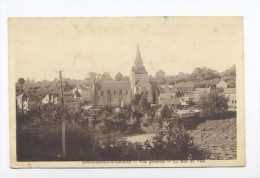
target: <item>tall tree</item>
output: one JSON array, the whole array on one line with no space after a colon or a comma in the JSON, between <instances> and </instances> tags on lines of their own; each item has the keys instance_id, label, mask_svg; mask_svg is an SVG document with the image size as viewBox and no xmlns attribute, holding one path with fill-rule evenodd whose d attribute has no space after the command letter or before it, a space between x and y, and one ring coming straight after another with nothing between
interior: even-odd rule
<instances>
[{"instance_id":1,"label":"tall tree","mask_svg":"<svg viewBox=\"0 0 260 178\"><path fill-rule=\"evenodd\" d=\"M201 115L203 118L212 117L216 116L220 114L224 114L227 110L228 108L228 104L227 106L228 99L224 96L215 91L207 95L204 95L200 96L198 104L199 110L200 108Z\"/></svg>"},{"instance_id":2,"label":"tall tree","mask_svg":"<svg viewBox=\"0 0 260 178\"><path fill-rule=\"evenodd\" d=\"M165 83L165 72L162 70L160 70L155 73L155 78L158 82L158 83L162 84Z\"/></svg>"},{"instance_id":3,"label":"tall tree","mask_svg":"<svg viewBox=\"0 0 260 178\"><path fill-rule=\"evenodd\" d=\"M143 111L147 111L145 110L149 109L150 105L150 103L149 103L146 95L142 95L138 103L138 104L142 110Z\"/></svg>"},{"instance_id":4,"label":"tall tree","mask_svg":"<svg viewBox=\"0 0 260 178\"><path fill-rule=\"evenodd\" d=\"M97 75L95 72L89 72L88 75L88 77L92 79L96 79Z\"/></svg>"},{"instance_id":5,"label":"tall tree","mask_svg":"<svg viewBox=\"0 0 260 178\"><path fill-rule=\"evenodd\" d=\"M109 73L107 72L105 72L101 75L100 80L113 80Z\"/></svg>"},{"instance_id":6,"label":"tall tree","mask_svg":"<svg viewBox=\"0 0 260 178\"><path fill-rule=\"evenodd\" d=\"M124 76L119 72L118 72L115 77L116 82L117 81L120 81L124 79Z\"/></svg>"},{"instance_id":7,"label":"tall tree","mask_svg":"<svg viewBox=\"0 0 260 178\"><path fill-rule=\"evenodd\" d=\"M25 83L25 79L24 78L20 78L19 77L18 82L20 85L20 93L23 93L23 84Z\"/></svg>"}]
</instances>

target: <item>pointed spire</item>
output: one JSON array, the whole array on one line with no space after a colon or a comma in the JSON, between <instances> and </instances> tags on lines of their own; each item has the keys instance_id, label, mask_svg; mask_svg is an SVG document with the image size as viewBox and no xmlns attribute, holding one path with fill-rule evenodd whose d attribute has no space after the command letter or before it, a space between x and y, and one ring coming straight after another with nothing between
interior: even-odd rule
<instances>
[{"instance_id":1,"label":"pointed spire","mask_svg":"<svg viewBox=\"0 0 260 178\"><path fill-rule=\"evenodd\" d=\"M137 47L137 52L135 61L135 65L139 65L143 66L143 62L141 56L140 50L139 47L139 43Z\"/></svg>"}]
</instances>

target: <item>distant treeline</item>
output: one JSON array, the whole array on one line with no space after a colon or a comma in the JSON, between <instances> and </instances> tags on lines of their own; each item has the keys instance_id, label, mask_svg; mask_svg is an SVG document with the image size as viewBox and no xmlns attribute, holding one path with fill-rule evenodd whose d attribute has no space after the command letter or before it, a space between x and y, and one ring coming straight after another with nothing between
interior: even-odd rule
<instances>
[{"instance_id":1,"label":"distant treeline","mask_svg":"<svg viewBox=\"0 0 260 178\"><path fill-rule=\"evenodd\" d=\"M236 67L234 64L232 67L222 72L218 72L209 68L195 68L191 74L185 73L180 72L179 74L175 75L166 75L164 71L160 70L155 73L155 76L149 75L149 80L157 80L159 84L168 84L172 85L181 82L194 82L195 86L203 88L204 87L208 87L217 83L222 79L228 83L228 87L232 88L236 87ZM36 100L40 101L46 94L51 93L58 93L60 84L58 78L51 81L47 80L40 81L36 81L28 79L27 78L21 87L17 80L16 86L17 96L22 90L30 96L31 100ZM117 73L114 79L107 72L100 74L93 72L89 72L87 78L83 80L69 79L71 78L64 78L64 88L65 92L71 90L78 85L81 86L92 85L93 81L108 80L118 80L116 81L125 80L130 80L129 76L124 76L120 73Z\"/></svg>"},{"instance_id":2,"label":"distant treeline","mask_svg":"<svg viewBox=\"0 0 260 178\"><path fill-rule=\"evenodd\" d=\"M228 87L233 88L237 87L236 86L236 67L234 64L231 68L224 70L226 71L220 72L205 67L203 68L195 68L191 74L185 73L180 72L179 74L175 75L166 75L164 71L163 70L159 70L159 71L155 73L155 76L151 76L150 74L149 78L152 79L157 80L159 84L173 84L171 85L181 82L192 82L196 85L194 86L201 88L205 88L213 85L217 83L222 79L228 83Z\"/></svg>"}]
</instances>

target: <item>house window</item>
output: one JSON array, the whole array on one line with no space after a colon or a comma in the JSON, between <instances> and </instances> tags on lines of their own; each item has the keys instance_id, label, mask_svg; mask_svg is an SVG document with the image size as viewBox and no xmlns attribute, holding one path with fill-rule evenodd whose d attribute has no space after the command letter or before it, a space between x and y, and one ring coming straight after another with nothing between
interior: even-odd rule
<instances>
[{"instance_id":1,"label":"house window","mask_svg":"<svg viewBox=\"0 0 260 178\"><path fill-rule=\"evenodd\" d=\"M116 91L114 91L114 95L116 95Z\"/></svg>"},{"instance_id":2,"label":"house window","mask_svg":"<svg viewBox=\"0 0 260 178\"><path fill-rule=\"evenodd\" d=\"M146 91L146 95L148 95L148 91Z\"/></svg>"},{"instance_id":3,"label":"house window","mask_svg":"<svg viewBox=\"0 0 260 178\"><path fill-rule=\"evenodd\" d=\"M126 89L126 95L128 95L128 91Z\"/></svg>"},{"instance_id":4,"label":"house window","mask_svg":"<svg viewBox=\"0 0 260 178\"><path fill-rule=\"evenodd\" d=\"M120 89L119 92L119 94L122 94L122 89Z\"/></svg>"},{"instance_id":5,"label":"house window","mask_svg":"<svg viewBox=\"0 0 260 178\"><path fill-rule=\"evenodd\" d=\"M103 91L101 91L101 96L103 96Z\"/></svg>"},{"instance_id":6,"label":"house window","mask_svg":"<svg viewBox=\"0 0 260 178\"><path fill-rule=\"evenodd\" d=\"M107 90L107 95L110 95L110 90Z\"/></svg>"},{"instance_id":7,"label":"house window","mask_svg":"<svg viewBox=\"0 0 260 178\"><path fill-rule=\"evenodd\" d=\"M143 91L141 91L141 95L143 95Z\"/></svg>"}]
</instances>

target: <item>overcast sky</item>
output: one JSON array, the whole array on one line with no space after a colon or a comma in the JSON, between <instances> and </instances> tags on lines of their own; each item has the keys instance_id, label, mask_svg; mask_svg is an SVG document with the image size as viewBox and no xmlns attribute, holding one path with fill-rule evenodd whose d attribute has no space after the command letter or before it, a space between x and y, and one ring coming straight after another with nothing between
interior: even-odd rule
<instances>
[{"instance_id":1,"label":"overcast sky","mask_svg":"<svg viewBox=\"0 0 260 178\"><path fill-rule=\"evenodd\" d=\"M243 40L242 18L236 17L152 17L148 18L27 18L10 20L9 26L11 55L15 60L15 74L16 78L23 77L26 79L41 80L45 79L52 80L57 77L57 70L62 69L65 77L76 79L83 79L87 76L88 72L94 72L98 73L109 72L113 78L117 72L130 76L131 67L133 66L136 54L137 46L139 44L143 62L149 74L154 75L155 72L161 69L168 75L176 74L180 72L191 73L195 67L208 67L216 70L220 72L230 67L243 57Z\"/></svg>"}]
</instances>

